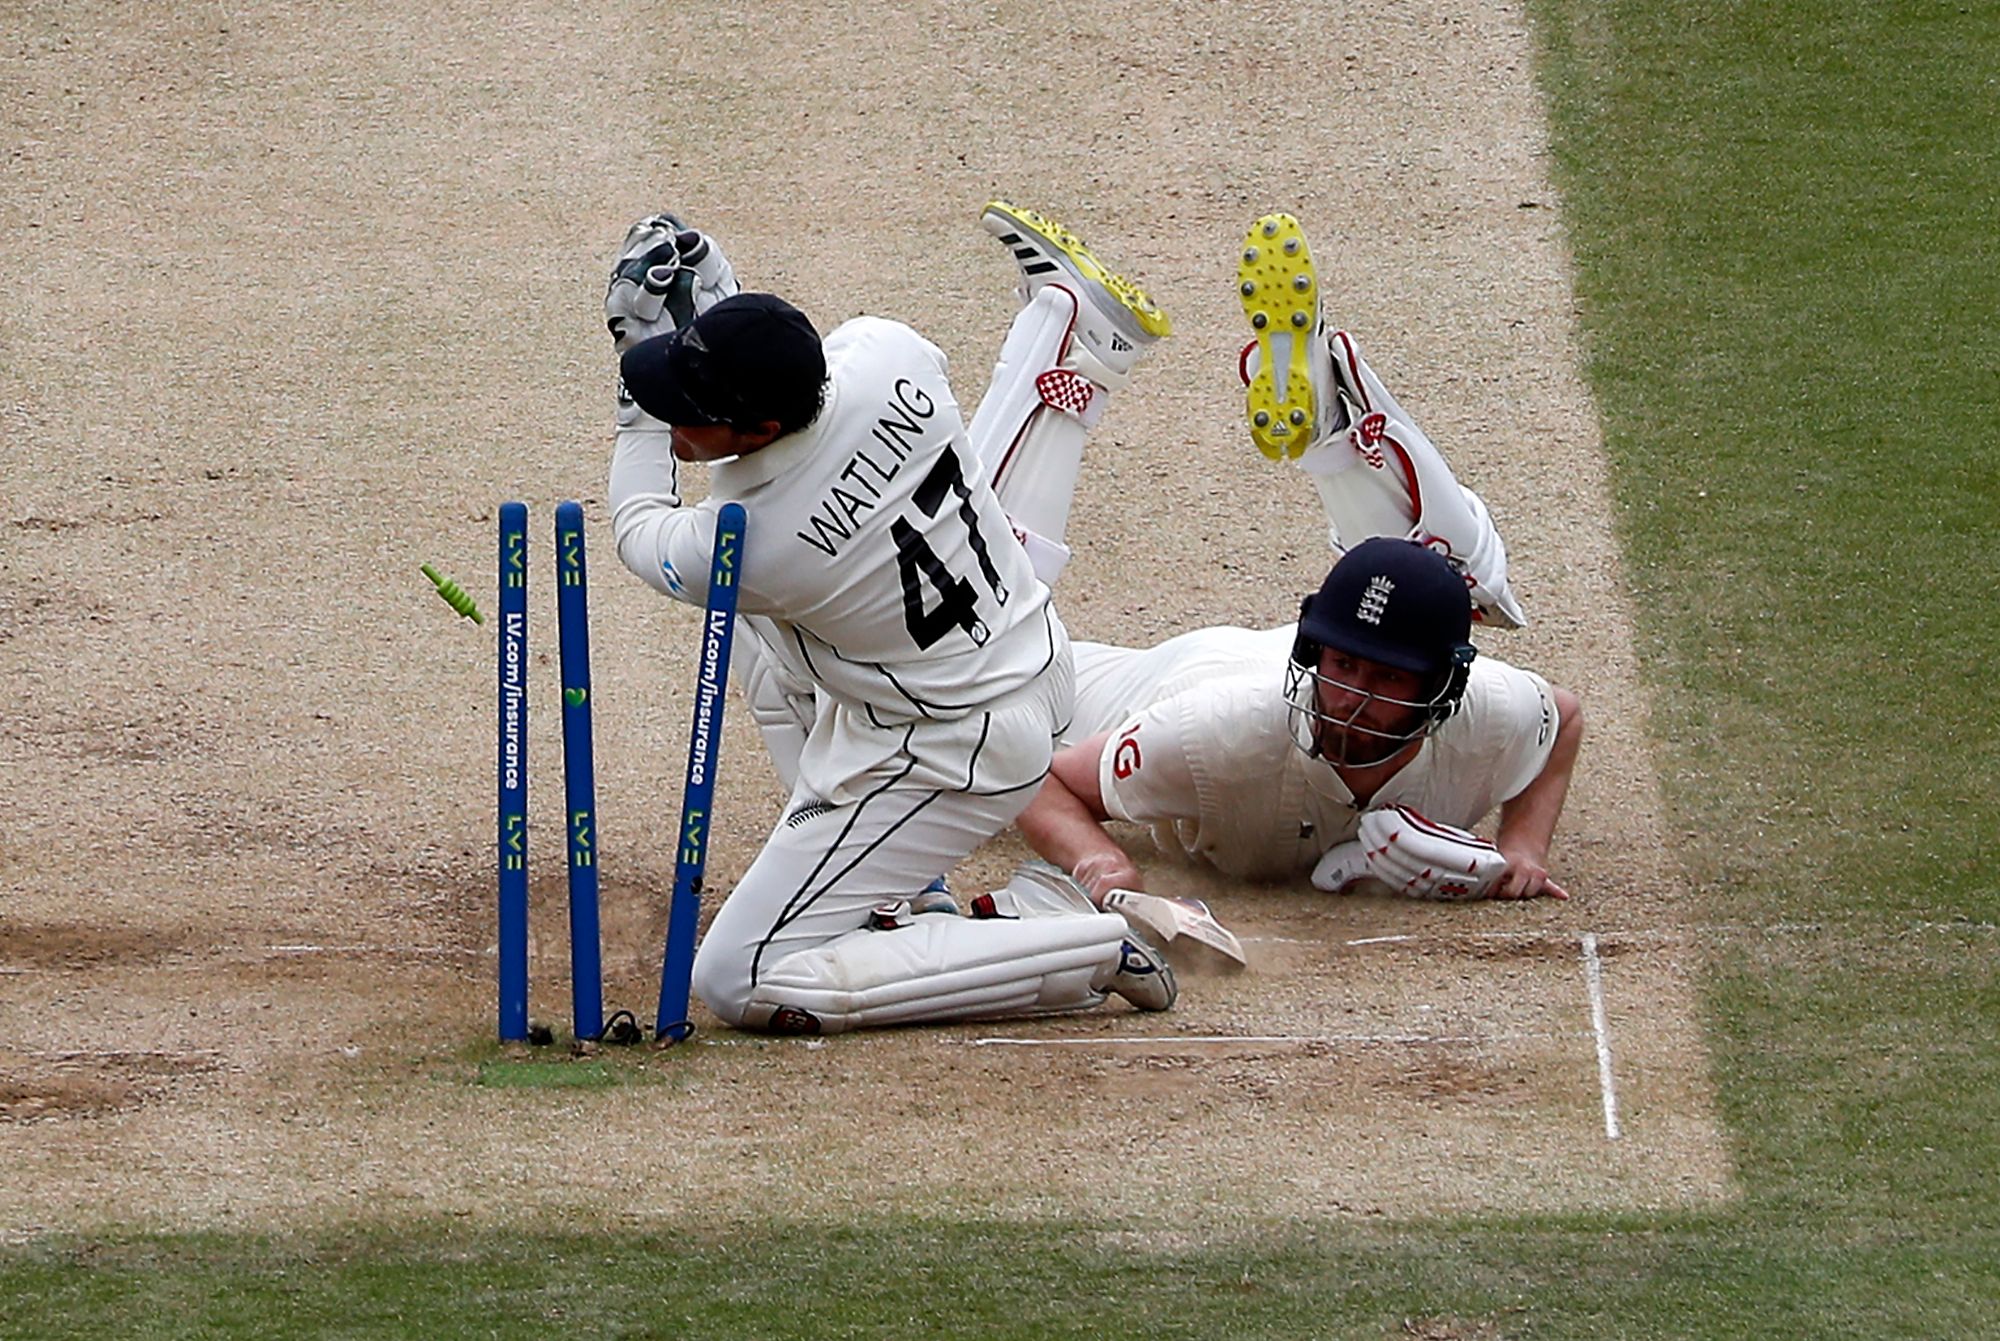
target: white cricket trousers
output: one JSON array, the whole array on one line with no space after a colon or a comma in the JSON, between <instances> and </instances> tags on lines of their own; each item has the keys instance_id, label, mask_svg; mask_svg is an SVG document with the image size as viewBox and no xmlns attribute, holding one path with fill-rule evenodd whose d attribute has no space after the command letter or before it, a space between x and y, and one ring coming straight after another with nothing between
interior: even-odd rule
<instances>
[{"instance_id":1,"label":"white cricket trousers","mask_svg":"<svg viewBox=\"0 0 2000 1341\"><path fill-rule=\"evenodd\" d=\"M707 1007L731 1027L741 1025L760 977L785 958L866 926L876 905L914 896L985 841L1006 829L1034 797L1052 755L1056 735L1067 721L1072 689L1066 654L1058 674L1047 675L1039 691L1013 696L985 714L974 735L984 749L1039 752L1040 770L1020 784L985 794L935 786L936 770L907 755L871 772L850 801L836 803L820 798L800 783L756 860L721 906L697 949L692 988ZM964 776L975 775L975 759L967 757Z\"/></svg>"}]
</instances>

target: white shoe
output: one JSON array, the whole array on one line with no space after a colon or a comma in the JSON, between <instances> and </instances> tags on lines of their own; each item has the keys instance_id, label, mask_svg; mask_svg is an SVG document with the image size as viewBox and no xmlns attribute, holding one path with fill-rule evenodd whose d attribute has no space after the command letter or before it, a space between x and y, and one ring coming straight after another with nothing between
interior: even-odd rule
<instances>
[{"instance_id":1,"label":"white shoe","mask_svg":"<svg viewBox=\"0 0 2000 1341\"><path fill-rule=\"evenodd\" d=\"M1093 985L1121 996L1137 1009L1156 1012L1171 1009L1177 998L1177 983L1171 966L1163 953L1138 937L1125 938L1120 947L1120 961L1116 971L1107 981Z\"/></svg>"},{"instance_id":2,"label":"white shoe","mask_svg":"<svg viewBox=\"0 0 2000 1341\"><path fill-rule=\"evenodd\" d=\"M619 354L646 338L679 329L713 304L740 291L732 267L713 238L686 225L678 216L665 211L639 220L630 227L608 282L605 303L606 322Z\"/></svg>"},{"instance_id":3,"label":"white shoe","mask_svg":"<svg viewBox=\"0 0 2000 1341\"><path fill-rule=\"evenodd\" d=\"M1143 348L1171 334L1171 322L1157 304L1137 285L1103 266L1076 235L1056 220L997 199L986 206L980 219L983 227L1010 249L1021 271L1023 302L1052 282L1070 287L1079 298L1077 336L1085 348L1114 375L1128 374Z\"/></svg>"}]
</instances>

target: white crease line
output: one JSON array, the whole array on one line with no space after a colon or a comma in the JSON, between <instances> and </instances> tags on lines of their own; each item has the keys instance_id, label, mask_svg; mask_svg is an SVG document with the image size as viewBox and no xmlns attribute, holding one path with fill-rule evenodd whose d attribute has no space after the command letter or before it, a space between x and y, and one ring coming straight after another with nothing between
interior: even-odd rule
<instances>
[{"instance_id":1,"label":"white crease line","mask_svg":"<svg viewBox=\"0 0 2000 1341\"><path fill-rule=\"evenodd\" d=\"M1384 944L1412 943L1455 944L1470 941L1567 941L1576 933L1563 930L1545 930L1421 933L1394 934L1347 940L1342 944L1351 947ZM1685 933L1634 930L1612 933L1622 938L1675 937Z\"/></svg>"},{"instance_id":2,"label":"white crease line","mask_svg":"<svg viewBox=\"0 0 2000 1341\"><path fill-rule=\"evenodd\" d=\"M1597 939L1595 933L1583 933L1581 944L1586 983L1589 993L1607 1139L1618 1140L1621 1135L1617 1109L1617 1099L1608 1034L1607 1014L1603 989L1601 964L1597 950Z\"/></svg>"},{"instance_id":3,"label":"white crease line","mask_svg":"<svg viewBox=\"0 0 2000 1341\"><path fill-rule=\"evenodd\" d=\"M1749 935L1793 936L1798 934L1845 930L1845 924L1782 921L1770 924L1707 924L1681 928L1661 927L1609 928L1602 933L1605 940L1679 942ZM1343 941L1346 946L1406 943L1451 944L1483 940L1506 941L1567 941L1578 932L1553 928L1513 931L1430 932L1383 935ZM1917 922L1910 924L1917 929L1992 930L1997 924Z\"/></svg>"},{"instance_id":4,"label":"white crease line","mask_svg":"<svg viewBox=\"0 0 2000 1341\"><path fill-rule=\"evenodd\" d=\"M1572 932L1535 930L1528 931L1471 932L1465 933L1414 933L1390 934L1346 940L1341 944L1350 947L1405 943L1428 943L1449 944L1472 940L1536 940L1547 939L1568 940ZM1308 938L1246 936L1240 938L1245 944L1262 943L1319 945L1325 941Z\"/></svg>"},{"instance_id":5,"label":"white crease line","mask_svg":"<svg viewBox=\"0 0 2000 1341\"><path fill-rule=\"evenodd\" d=\"M1545 1039L1564 1035L1534 1032L1494 1034L1451 1035L1376 1033L1250 1036L1238 1035L1179 1035L1040 1038L1019 1036L985 1036L961 1041L966 1045L977 1047L994 1046L1047 1047L1130 1046L1172 1047L1194 1045L1231 1045L1254 1046L1328 1044L1475 1044L1514 1040Z\"/></svg>"},{"instance_id":6,"label":"white crease line","mask_svg":"<svg viewBox=\"0 0 2000 1341\"><path fill-rule=\"evenodd\" d=\"M283 955L339 954L388 954L418 956L453 956L478 957L483 952L440 945L405 945L369 944L326 945L303 943L264 946L266 954Z\"/></svg>"}]
</instances>

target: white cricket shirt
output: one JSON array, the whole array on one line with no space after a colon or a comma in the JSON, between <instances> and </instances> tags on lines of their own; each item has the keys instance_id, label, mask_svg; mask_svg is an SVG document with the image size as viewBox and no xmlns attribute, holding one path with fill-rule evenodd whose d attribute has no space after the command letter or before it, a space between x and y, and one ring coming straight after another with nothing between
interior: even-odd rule
<instances>
[{"instance_id":1,"label":"white cricket shirt","mask_svg":"<svg viewBox=\"0 0 2000 1341\"><path fill-rule=\"evenodd\" d=\"M715 464L708 498L693 506L679 506L668 434L621 433L612 468L611 500L617 548L624 564L657 589L694 604L704 603L717 513L726 500L744 504L747 522L738 610L768 618L773 653L790 672L816 684L819 713L801 762L801 778L825 796L899 752L917 755L935 777L972 789L1019 785L1047 767L1046 739L1034 771L982 740L979 715L1005 700L1042 693L1037 680L1061 661L1059 722L1068 715L1068 638L967 442L962 414L947 382L943 351L902 323L862 316L842 324L823 340L830 381L824 406L814 423L753 453Z\"/></svg>"},{"instance_id":2,"label":"white cricket shirt","mask_svg":"<svg viewBox=\"0 0 2000 1341\"><path fill-rule=\"evenodd\" d=\"M1238 664L1257 668L1203 680L1133 709L1113 731L1099 762L1099 783L1107 811L1117 819L1150 824L1162 849L1209 863L1233 879L1280 880L1308 874L1324 851L1355 836L1362 811L1329 765L1306 757L1291 740L1282 654L1273 662L1273 648L1290 648L1294 626L1261 631L1215 629L1199 649L1212 668L1234 643ZM1368 809L1406 804L1437 821L1468 828L1531 783L1547 763L1559 718L1551 690L1543 678L1483 654L1474 662L1463 705L1370 800ZM1094 670L1103 680L1094 645L1083 645L1078 654L1080 700L1090 696Z\"/></svg>"}]
</instances>

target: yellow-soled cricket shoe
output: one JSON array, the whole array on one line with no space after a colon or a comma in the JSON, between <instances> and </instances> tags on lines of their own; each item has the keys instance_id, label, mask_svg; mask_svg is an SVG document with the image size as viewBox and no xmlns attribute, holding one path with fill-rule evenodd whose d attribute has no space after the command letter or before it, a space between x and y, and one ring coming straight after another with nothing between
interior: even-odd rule
<instances>
[{"instance_id":1,"label":"yellow-soled cricket shoe","mask_svg":"<svg viewBox=\"0 0 2000 1341\"><path fill-rule=\"evenodd\" d=\"M1274 460L1299 457L1313 440L1318 409L1309 371L1310 342L1317 337L1320 316L1318 284L1309 249L1296 217L1276 212L1258 219L1246 234L1238 265L1238 294L1258 347L1259 366L1248 382L1246 412L1252 438L1264 456Z\"/></svg>"}]
</instances>

